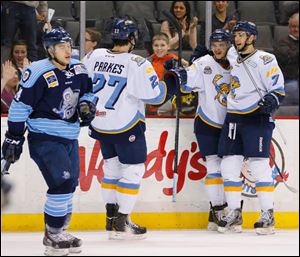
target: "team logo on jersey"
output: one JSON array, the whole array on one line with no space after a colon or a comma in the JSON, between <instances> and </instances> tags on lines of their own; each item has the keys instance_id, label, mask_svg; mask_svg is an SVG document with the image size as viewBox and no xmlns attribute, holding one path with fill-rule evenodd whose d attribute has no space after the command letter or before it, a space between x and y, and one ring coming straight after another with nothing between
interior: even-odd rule
<instances>
[{"instance_id":1,"label":"team logo on jersey","mask_svg":"<svg viewBox=\"0 0 300 257\"><path fill-rule=\"evenodd\" d=\"M286 182L290 174L284 169L286 169L285 164L285 157L282 149L278 142L273 138L272 139L272 140L270 148L270 161L269 163L272 170L272 176L274 183L274 187L276 188L279 184L283 182L283 178ZM257 193L255 179L253 178L251 170L249 164L249 160L245 159L243 165L241 172L243 182L242 189L242 195L248 197L252 198L257 197Z\"/></svg>"},{"instance_id":2,"label":"team logo on jersey","mask_svg":"<svg viewBox=\"0 0 300 257\"><path fill-rule=\"evenodd\" d=\"M81 74L88 74L87 70L85 66L81 64L77 65L74 65L74 70L76 75Z\"/></svg>"},{"instance_id":3,"label":"team logo on jersey","mask_svg":"<svg viewBox=\"0 0 300 257\"><path fill-rule=\"evenodd\" d=\"M55 73L53 72L55 71L50 71L44 74L43 75L43 76L45 79L48 85L48 89L49 88L55 87L59 85L58 80Z\"/></svg>"},{"instance_id":4,"label":"team logo on jersey","mask_svg":"<svg viewBox=\"0 0 300 257\"><path fill-rule=\"evenodd\" d=\"M131 135L129 138L129 142L134 142L136 140L136 136L135 135Z\"/></svg>"},{"instance_id":5,"label":"team logo on jersey","mask_svg":"<svg viewBox=\"0 0 300 257\"><path fill-rule=\"evenodd\" d=\"M60 118L66 120L71 118L75 113L76 112L79 95L80 90L78 89L73 91L70 87L66 89L65 89L62 96L64 98L63 99L60 104L58 109L56 108L52 108L53 112L54 112L60 116Z\"/></svg>"},{"instance_id":6,"label":"team logo on jersey","mask_svg":"<svg viewBox=\"0 0 300 257\"><path fill-rule=\"evenodd\" d=\"M31 72L28 68L24 73L22 77L22 81L25 82L28 80L31 74Z\"/></svg>"},{"instance_id":7,"label":"team logo on jersey","mask_svg":"<svg viewBox=\"0 0 300 257\"><path fill-rule=\"evenodd\" d=\"M223 106L227 106L227 95L229 94L230 90L230 85L226 83L220 82L218 84L218 81L224 76L220 75L215 75L215 76L212 83L213 83L217 92L217 94L214 99L216 100L217 99L219 103Z\"/></svg>"},{"instance_id":8,"label":"team logo on jersey","mask_svg":"<svg viewBox=\"0 0 300 257\"><path fill-rule=\"evenodd\" d=\"M212 74L212 70L210 66L206 66L204 69L204 74L209 74L207 75Z\"/></svg>"},{"instance_id":9,"label":"team logo on jersey","mask_svg":"<svg viewBox=\"0 0 300 257\"><path fill-rule=\"evenodd\" d=\"M138 66L141 66L144 62L145 64L146 59L140 56L132 56L131 59L132 61L136 62Z\"/></svg>"},{"instance_id":10,"label":"team logo on jersey","mask_svg":"<svg viewBox=\"0 0 300 257\"><path fill-rule=\"evenodd\" d=\"M64 73L67 78L68 79L69 79L75 75L70 71L68 70L63 70Z\"/></svg>"},{"instance_id":11,"label":"team logo on jersey","mask_svg":"<svg viewBox=\"0 0 300 257\"><path fill-rule=\"evenodd\" d=\"M236 95L235 92L236 89L240 87L240 82L238 77L236 76L231 76L230 79L230 96L234 99Z\"/></svg>"},{"instance_id":12,"label":"team logo on jersey","mask_svg":"<svg viewBox=\"0 0 300 257\"><path fill-rule=\"evenodd\" d=\"M260 57L263 61L264 65L265 65L272 62L274 58L272 56L266 55L261 55Z\"/></svg>"}]
</instances>

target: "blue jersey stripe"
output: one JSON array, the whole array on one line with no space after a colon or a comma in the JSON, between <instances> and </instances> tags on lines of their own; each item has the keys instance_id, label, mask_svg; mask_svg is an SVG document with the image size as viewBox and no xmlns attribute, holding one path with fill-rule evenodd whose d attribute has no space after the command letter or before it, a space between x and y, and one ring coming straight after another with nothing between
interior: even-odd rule
<instances>
[{"instance_id":1,"label":"blue jersey stripe","mask_svg":"<svg viewBox=\"0 0 300 257\"><path fill-rule=\"evenodd\" d=\"M166 97L167 89L166 84L163 82L159 82L158 87L159 85L160 93L157 97L150 99L143 99L141 100L149 104L159 104L163 103Z\"/></svg>"},{"instance_id":2,"label":"blue jersey stripe","mask_svg":"<svg viewBox=\"0 0 300 257\"><path fill-rule=\"evenodd\" d=\"M16 102L14 99L10 107L8 115L8 120L12 122L25 122L32 111L32 107L21 102Z\"/></svg>"},{"instance_id":3,"label":"blue jersey stripe","mask_svg":"<svg viewBox=\"0 0 300 257\"><path fill-rule=\"evenodd\" d=\"M73 140L78 138L80 131L79 121L72 123L61 120L52 120L44 118L39 118L35 119L28 119L27 122L28 127L29 131L36 133L45 134L68 139Z\"/></svg>"}]
</instances>

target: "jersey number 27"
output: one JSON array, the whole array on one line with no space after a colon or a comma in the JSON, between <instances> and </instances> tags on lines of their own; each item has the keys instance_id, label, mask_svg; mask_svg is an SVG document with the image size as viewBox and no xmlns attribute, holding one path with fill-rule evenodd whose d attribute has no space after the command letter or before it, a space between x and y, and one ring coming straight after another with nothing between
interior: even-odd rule
<instances>
[{"instance_id":1,"label":"jersey number 27","mask_svg":"<svg viewBox=\"0 0 300 257\"><path fill-rule=\"evenodd\" d=\"M111 75L109 76L109 80L107 81L103 74L99 73L96 73L93 78L92 83L93 81L93 93L96 93L103 89L106 85L107 84L108 86L115 87L115 88L111 96L106 103L105 106L106 109L110 109L114 110L114 106L118 100L121 94L127 83L127 78Z\"/></svg>"}]
</instances>

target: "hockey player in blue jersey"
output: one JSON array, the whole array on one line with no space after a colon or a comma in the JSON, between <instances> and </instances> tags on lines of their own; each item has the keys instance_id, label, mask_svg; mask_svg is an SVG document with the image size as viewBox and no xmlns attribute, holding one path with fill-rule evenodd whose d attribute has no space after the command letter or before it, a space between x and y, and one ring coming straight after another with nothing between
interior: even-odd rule
<instances>
[{"instance_id":1,"label":"hockey player in blue jersey","mask_svg":"<svg viewBox=\"0 0 300 257\"><path fill-rule=\"evenodd\" d=\"M88 126L95 115L95 107L98 99L92 92L92 83L88 76L85 66L78 61L71 58L72 41L70 35L62 28L54 28L43 36L43 44L50 58L31 63L23 73L20 83L20 88L15 97L9 110L8 119L8 127L2 149L5 160L14 163L20 158L24 141L25 125L28 130L28 141L30 156L37 164L47 184L48 188L44 210L45 232L43 243L46 248L45 255L66 255L80 252L82 241L66 231L70 221L72 212L72 198L79 181L79 153L78 138L80 130L80 121L82 126Z\"/></svg>"},{"instance_id":2,"label":"hockey player in blue jersey","mask_svg":"<svg viewBox=\"0 0 300 257\"><path fill-rule=\"evenodd\" d=\"M96 49L85 63L93 82L93 92L100 98L97 107L97 115L91 124L89 133L92 138L100 141L102 154L104 159L104 176L102 182L102 194L106 207L106 228L111 239L144 238L147 229L131 222L129 216L135 205L140 188L141 181L145 171L144 163L147 156L147 151L145 137L145 103L154 104L162 104L174 95L176 88L173 84L167 89L165 82L159 82L158 77L151 63L144 58L131 53L137 41L138 35L137 27L130 19L114 19L112 37L114 44L113 50L103 49Z\"/></svg>"},{"instance_id":3,"label":"hockey player in blue jersey","mask_svg":"<svg viewBox=\"0 0 300 257\"><path fill-rule=\"evenodd\" d=\"M254 48L255 42L258 35L256 25L253 23L245 21L239 21L233 29L234 46L229 51L227 57L232 67L231 72L231 85L230 92L227 98L227 112L224 124L222 128L218 154L222 157L221 170L224 181L224 188L229 210L229 214L219 222L218 231L223 233L229 230L236 232L241 232L242 219L241 200L242 182L240 174L244 158L249 159L251 174L255 180L256 190L259 200L261 211L261 217L254 225L257 234L270 234L274 233L274 182L272 176L272 171L269 165L269 152L274 124L274 122L271 116L278 107L285 95L284 88L284 78L274 55Z\"/></svg>"}]
</instances>

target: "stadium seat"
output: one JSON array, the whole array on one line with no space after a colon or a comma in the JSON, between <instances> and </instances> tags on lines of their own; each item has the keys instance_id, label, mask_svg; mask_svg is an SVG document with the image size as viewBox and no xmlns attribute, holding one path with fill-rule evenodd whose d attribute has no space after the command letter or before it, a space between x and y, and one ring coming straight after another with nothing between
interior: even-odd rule
<instances>
[{"instance_id":1,"label":"stadium seat","mask_svg":"<svg viewBox=\"0 0 300 257\"><path fill-rule=\"evenodd\" d=\"M153 22L156 20L155 15L155 8L154 1L116 1L116 10L117 16L123 16L127 15L132 16L138 18L143 18Z\"/></svg>"},{"instance_id":2,"label":"stadium seat","mask_svg":"<svg viewBox=\"0 0 300 257\"><path fill-rule=\"evenodd\" d=\"M289 17L294 13L299 12L299 2L297 1L274 1L275 9L276 13L277 23L281 25L287 25Z\"/></svg>"},{"instance_id":3,"label":"stadium seat","mask_svg":"<svg viewBox=\"0 0 300 257\"><path fill-rule=\"evenodd\" d=\"M161 23L152 23L152 25L151 23L154 35L160 32L161 30Z\"/></svg>"},{"instance_id":4,"label":"stadium seat","mask_svg":"<svg viewBox=\"0 0 300 257\"><path fill-rule=\"evenodd\" d=\"M66 21L65 28L66 31L70 33L71 36L74 43L75 43L77 38L79 34L80 26L79 21Z\"/></svg>"},{"instance_id":5,"label":"stadium seat","mask_svg":"<svg viewBox=\"0 0 300 257\"><path fill-rule=\"evenodd\" d=\"M257 28L258 32L258 36L256 44L256 48L269 52L273 53L273 40L271 28L269 25L258 25Z\"/></svg>"},{"instance_id":6,"label":"stadium seat","mask_svg":"<svg viewBox=\"0 0 300 257\"><path fill-rule=\"evenodd\" d=\"M276 23L274 6L272 1L238 1L238 8L240 12L241 16L241 19L244 20L250 21L256 23L256 25L275 25Z\"/></svg>"},{"instance_id":7,"label":"stadium seat","mask_svg":"<svg viewBox=\"0 0 300 257\"><path fill-rule=\"evenodd\" d=\"M282 38L288 35L288 26L285 26L278 25L274 26L274 42L275 44Z\"/></svg>"},{"instance_id":8,"label":"stadium seat","mask_svg":"<svg viewBox=\"0 0 300 257\"><path fill-rule=\"evenodd\" d=\"M133 54L135 54L141 56L145 58L147 58L149 55L147 50L143 50L135 49L134 51L133 49Z\"/></svg>"},{"instance_id":9,"label":"stadium seat","mask_svg":"<svg viewBox=\"0 0 300 257\"><path fill-rule=\"evenodd\" d=\"M47 1L48 3L48 8L51 8L55 10L55 12L53 18L54 19L70 20L74 20L74 18L72 14L72 5L71 1ZM78 8L77 16L79 16L79 10ZM74 4L73 7L75 7ZM74 9L73 10L74 12Z\"/></svg>"},{"instance_id":10,"label":"stadium seat","mask_svg":"<svg viewBox=\"0 0 300 257\"><path fill-rule=\"evenodd\" d=\"M89 19L95 19L95 20L99 19L112 17L116 16L116 12L114 9L114 5L113 1L86 1L86 18Z\"/></svg>"}]
</instances>

